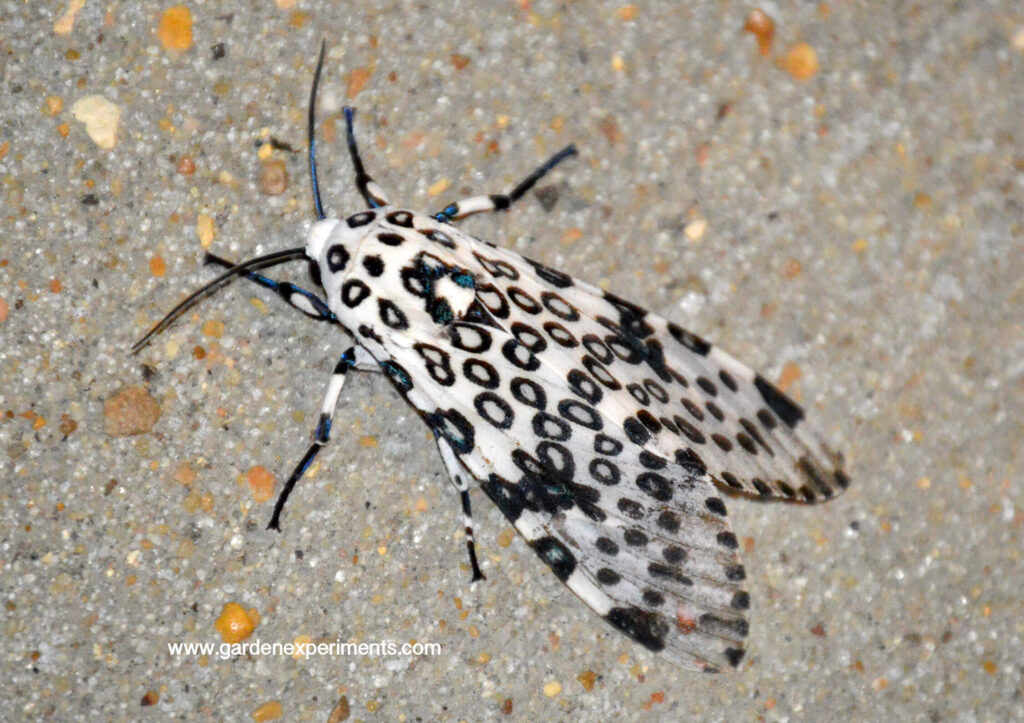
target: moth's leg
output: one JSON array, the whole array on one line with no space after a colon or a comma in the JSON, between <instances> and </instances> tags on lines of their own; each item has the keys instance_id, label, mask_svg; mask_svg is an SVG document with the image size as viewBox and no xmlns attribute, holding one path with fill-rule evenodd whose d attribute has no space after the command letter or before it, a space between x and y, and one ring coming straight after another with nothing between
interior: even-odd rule
<instances>
[{"instance_id":1,"label":"moth's leg","mask_svg":"<svg viewBox=\"0 0 1024 723\"><path fill-rule=\"evenodd\" d=\"M329 441L333 416L348 371L352 369L380 371L369 352L358 346L353 346L343 352L333 372L323 403L319 420L315 429L313 442L286 482L276 502L268 528L279 530L280 517L287 499L295 485L305 472L322 447Z\"/></svg>"},{"instance_id":2,"label":"moth's leg","mask_svg":"<svg viewBox=\"0 0 1024 723\"><path fill-rule=\"evenodd\" d=\"M472 570L472 583L485 578L479 567L475 549L474 532L469 493L469 482L472 476L466 468L458 459L445 439L435 434L435 438L442 458L448 471L451 482L460 495L467 541L466 543Z\"/></svg>"},{"instance_id":3,"label":"moth's leg","mask_svg":"<svg viewBox=\"0 0 1024 723\"><path fill-rule=\"evenodd\" d=\"M279 282L254 272L248 272L243 275L248 279L275 292L287 303L307 316L316 320L327 321L336 323L337 319L326 303L314 293L288 282ZM233 268L233 263L213 254L207 253L204 258L204 263L217 265L227 268Z\"/></svg>"},{"instance_id":4,"label":"moth's leg","mask_svg":"<svg viewBox=\"0 0 1024 723\"><path fill-rule=\"evenodd\" d=\"M577 153L575 145L569 145L561 150L537 168L533 172L506 194L498 194L474 196L451 204L441 211L433 215L437 221L451 222L476 213L506 210L524 195L544 176L561 161Z\"/></svg>"},{"instance_id":5,"label":"moth's leg","mask_svg":"<svg viewBox=\"0 0 1024 723\"><path fill-rule=\"evenodd\" d=\"M355 109L347 106L343 110L346 122L347 134L347 144L356 175L356 185L359 192L370 208L376 208L388 205L388 201L383 191L366 172L356 143L354 132L354 121Z\"/></svg>"}]
</instances>

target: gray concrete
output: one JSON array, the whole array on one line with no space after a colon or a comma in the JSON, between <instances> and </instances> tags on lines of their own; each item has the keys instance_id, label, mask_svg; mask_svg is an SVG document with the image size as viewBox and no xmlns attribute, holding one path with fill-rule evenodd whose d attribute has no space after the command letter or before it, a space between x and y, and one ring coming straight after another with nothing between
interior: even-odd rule
<instances>
[{"instance_id":1,"label":"gray concrete","mask_svg":"<svg viewBox=\"0 0 1024 723\"><path fill-rule=\"evenodd\" d=\"M413 720L607 718L728 720L867 719L1002 720L1021 717L1024 370L1024 49L1024 10L1019 2L889 2L767 2L777 27L774 57L801 40L816 48L821 71L799 83L741 31L747 4L706 0L646 3L632 22L618 17L616 3L431 3L297 3L306 20L266 3L193 2L194 44L187 52L167 52L156 38L161 3L86 3L68 36L54 34L58 5L0 0L1 297L9 310L0 327L0 581L4 600L0 690L10 720L246 719L260 704L279 700L286 720L323 721L343 694L355 719ZM730 519L743 544L753 603L748 655L739 672L710 678L680 671L607 628L536 559L482 494L474 493L486 582L470 587L457 505L425 427L379 375L355 376L343 396L333 445L293 497L280 535L262 530L272 509L236 480L255 464L284 475L306 446L327 376L346 339L239 283L210 300L135 358L127 350L149 325L213 273L202 267L197 214L215 219L214 251L236 259L298 244L311 214L302 156L276 150L291 176L284 194L269 197L258 188L260 131L302 149L306 98L320 38L329 43L320 118L336 118L353 68L372 71L356 100L367 164L395 200L426 210L470 191L497 191L569 140L582 151L553 178L560 197L548 213L533 196L507 216L471 219L467 228L644 304L709 337L775 380L800 372L789 388L848 457L854 484L844 498L813 508L730 501ZM443 645L440 657L171 657L167 642L219 642L212 621L231 600L259 611L262 642L415 640ZM125 384L147 385L163 412L151 433L124 439L105 435L103 401ZM101 150L71 113L76 100L101 94L123 111L114 149ZM322 146L324 197L335 214L361 207L338 138ZM698 218L708 225L695 243L683 231ZM224 322L220 339L202 334L208 321ZM433 199L426 189L444 178L452 188ZM588 693L576 677L588 669L598 677ZM197 167L190 177L176 171L183 154ZM155 278L149 261L159 255L167 272ZM305 282L298 266L281 273Z\"/></svg>"}]
</instances>

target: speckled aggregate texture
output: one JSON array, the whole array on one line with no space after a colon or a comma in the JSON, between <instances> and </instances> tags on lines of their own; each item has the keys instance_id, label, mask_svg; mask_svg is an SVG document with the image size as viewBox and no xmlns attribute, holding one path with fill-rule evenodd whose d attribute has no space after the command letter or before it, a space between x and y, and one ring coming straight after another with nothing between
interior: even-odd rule
<instances>
[{"instance_id":1,"label":"speckled aggregate texture","mask_svg":"<svg viewBox=\"0 0 1024 723\"><path fill-rule=\"evenodd\" d=\"M743 26L753 5L708 0L646 3L453 2L449 3L188 3L189 14L155 3L0 3L0 473L1 697L12 719L85 720L328 720L391 720L672 719L723 720L859 719L1004 720L1022 717L1024 357L1024 11L1019 2L771 2L761 6L776 26L767 56ZM342 141L341 105L353 102L367 166L395 202L427 212L468 194L500 191L569 141L582 151L508 214L466 220L463 228L631 299L707 337L788 390L847 458L853 485L842 498L812 507L728 500L751 591L751 634L740 671L713 677L684 672L614 632L559 583L479 490L473 494L484 581L471 586L458 503L426 428L380 374L350 376L329 446L291 498L279 533L265 531L275 490L306 447L334 361L351 340L242 282L209 299L134 358L127 349L182 296L215 275L200 263L205 249L235 260L298 245L312 214L302 152L307 91L321 38L328 43L320 105L321 181L328 211L342 216L361 209ZM440 643L440 655L172 655L168 643L222 643L214 622L231 601L257 615L250 642ZM801 42L813 49L818 66L801 74L790 53ZM308 285L301 264L279 274Z\"/></svg>"}]
</instances>

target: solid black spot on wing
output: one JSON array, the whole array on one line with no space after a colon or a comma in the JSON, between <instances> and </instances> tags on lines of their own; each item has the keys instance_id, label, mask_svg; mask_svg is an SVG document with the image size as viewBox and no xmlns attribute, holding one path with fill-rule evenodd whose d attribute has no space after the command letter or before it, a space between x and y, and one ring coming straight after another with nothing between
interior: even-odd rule
<instances>
[{"instance_id":1,"label":"solid black spot on wing","mask_svg":"<svg viewBox=\"0 0 1024 723\"><path fill-rule=\"evenodd\" d=\"M741 491L744 487L737 477L728 471L723 471L721 474L722 481L724 481L728 486Z\"/></svg>"},{"instance_id":2,"label":"solid black spot on wing","mask_svg":"<svg viewBox=\"0 0 1024 723\"><path fill-rule=\"evenodd\" d=\"M790 485L783 480L776 480L776 484L785 497L794 498L796 495L796 493Z\"/></svg>"},{"instance_id":3,"label":"solid black spot on wing","mask_svg":"<svg viewBox=\"0 0 1024 723\"><path fill-rule=\"evenodd\" d=\"M665 648L665 639L669 631L669 624L657 614L645 611L635 606L613 608L606 614L605 619L633 640L654 652L659 652Z\"/></svg>"},{"instance_id":4,"label":"solid black spot on wing","mask_svg":"<svg viewBox=\"0 0 1024 723\"><path fill-rule=\"evenodd\" d=\"M698 421L702 421L706 418L704 412L691 399L684 397L680 400L689 413Z\"/></svg>"},{"instance_id":5,"label":"solid black spot on wing","mask_svg":"<svg viewBox=\"0 0 1024 723\"><path fill-rule=\"evenodd\" d=\"M650 438L650 434L645 426L634 417L628 417L623 424L623 430L632 442L640 446L644 445Z\"/></svg>"},{"instance_id":6,"label":"solid black spot on wing","mask_svg":"<svg viewBox=\"0 0 1024 723\"><path fill-rule=\"evenodd\" d=\"M696 384L707 394L713 397L717 395L717 389L713 382L703 376L701 376L696 379Z\"/></svg>"},{"instance_id":7,"label":"solid black spot on wing","mask_svg":"<svg viewBox=\"0 0 1024 723\"><path fill-rule=\"evenodd\" d=\"M596 578L601 585L609 586L613 586L621 581L621 576L613 570L609 568L600 568L596 574Z\"/></svg>"},{"instance_id":8,"label":"solid black spot on wing","mask_svg":"<svg viewBox=\"0 0 1024 723\"><path fill-rule=\"evenodd\" d=\"M381 257L377 255L368 255L363 258L363 266L367 272L372 277L378 277L382 275L384 271L384 263Z\"/></svg>"},{"instance_id":9,"label":"solid black spot on wing","mask_svg":"<svg viewBox=\"0 0 1024 723\"><path fill-rule=\"evenodd\" d=\"M738 386L736 382L733 378L725 369L719 371L719 379L730 391L735 392L738 390Z\"/></svg>"},{"instance_id":10,"label":"solid black spot on wing","mask_svg":"<svg viewBox=\"0 0 1024 723\"><path fill-rule=\"evenodd\" d=\"M733 609L742 610L749 609L750 602L749 595L746 591L738 591L733 596L730 605Z\"/></svg>"},{"instance_id":11,"label":"solid black spot on wing","mask_svg":"<svg viewBox=\"0 0 1024 723\"><path fill-rule=\"evenodd\" d=\"M758 478L753 478L752 483L755 488L762 497L767 497L771 496L772 492L771 488L762 480Z\"/></svg>"},{"instance_id":12,"label":"solid black spot on wing","mask_svg":"<svg viewBox=\"0 0 1024 723\"><path fill-rule=\"evenodd\" d=\"M664 459L645 450L641 450L639 456L639 460L642 466L648 469L659 470L667 466L668 462Z\"/></svg>"},{"instance_id":13,"label":"solid black spot on wing","mask_svg":"<svg viewBox=\"0 0 1024 723\"><path fill-rule=\"evenodd\" d=\"M679 565L686 561L688 557L686 550L679 546L671 545L663 549L662 554L663 558L669 563L675 565Z\"/></svg>"},{"instance_id":14,"label":"solid black spot on wing","mask_svg":"<svg viewBox=\"0 0 1024 723\"><path fill-rule=\"evenodd\" d=\"M635 528L629 528L624 533L623 537L626 544L632 547L644 547L648 544L649 540L648 536L640 530Z\"/></svg>"},{"instance_id":15,"label":"solid black spot on wing","mask_svg":"<svg viewBox=\"0 0 1024 723\"><path fill-rule=\"evenodd\" d=\"M701 477L707 473L707 469L706 464L692 449L688 448L684 450L677 450L675 454L676 463L683 467L685 471L694 476Z\"/></svg>"},{"instance_id":16,"label":"solid black spot on wing","mask_svg":"<svg viewBox=\"0 0 1024 723\"><path fill-rule=\"evenodd\" d=\"M662 426L660 422L648 411L644 409L637 412L636 418L649 430L654 434L656 434L661 430Z\"/></svg>"},{"instance_id":17,"label":"solid black spot on wing","mask_svg":"<svg viewBox=\"0 0 1024 723\"><path fill-rule=\"evenodd\" d=\"M849 485L851 481L848 475L841 469L837 469L833 472L833 476L836 482L841 488L846 489Z\"/></svg>"},{"instance_id":18,"label":"solid black spot on wing","mask_svg":"<svg viewBox=\"0 0 1024 723\"><path fill-rule=\"evenodd\" d=\"M714 401L709 400L705 402L705 406L709 412L714 418L720 422L724 421L724 414L718 406L713 402Z\"/></svg>"},{"instance_id":19,"label":"solid black spot on wing","mask_svg":"<svg viewBox=\"0 0 1024 723\"><path fill-rule=\"evenodd\" d=\"M669 332L676 341L694 353L700 356L706 356L711 349L711 345L706 341L700 337L684 329L673 323L669 323L667 327Z\"/></svg>"},{"instance_id":20,"label":"solid black spot on wing","mask_svg":"<svg viewBox=\"0 0 1024 723\"><path fill-rule=\"evenodd\" d=\"M734 533L727 531L719 532L716 538L718 544L729 549L738 549L738 541Z\"/></svg>"},{"instance_id":21,"label":"solid black spot on wing","mask_svg":"<svg viewBox=\"0 0 1024 723\"><path fill-rule=\"evenodd\" d=\"M758 391L769 408L789 427L793 428L804 416L802 409L793 402L789 398L759 375L756 375L754 384Z\"/></svg>"},{"instance_id":22,"label":"solid black spot on wing","mask_svg":"<svg viewBox=\"0 0 1024 723\"><path fill-rule=\"evenodd\" d=\"M642 596L644 603L652 607L657 607L662 605L665 601L664 595L656 590L650 589L645 589Z\"/></svg>"},{"instance_id":23,"label":"solid black spot on wing","mask_svg":"<svg viewBox=\"0 0 1024 723\"><path fill-rule=\"evenodd\" d=\"M665 510L660 513L657 522L658 526L662 529L673 534L678 533L681 525L679 516L675 513Z\"/></svg>"},{"instance_id":24,"label":"solid black spot on wing","mask_svg":"<svg viewBox=\"0 0 1024 723\"><path fill-rule=\"evenodd\" d=\"M725 452L731 451L733 446L731 441L723 435L716 433L712 433L711 438L720 449Z\"/></svg>"},{"instance_id":25,"label":"solid black spot on wing","mask_svg":"<svg viewBox=\"0 0 1024 723\"><path fill-rule=\"evenodd\" d=\"M617 503L617 507L627 518L635 520L641 520L645 515L645 508L634 500L627 498L620 498Z\"/></svg>"},{"instance_id":26,"label":"solid black spot on wing","mask_svg":"<svg viewBox=\"0 0 1024 723\"><path fill-rule=\"evenodd\" d=\"M745 651L743 649L731 648L727 648L724 653L727 660L730 665L735 668L739 665L745 655Z\"/></svg>"},{"instance_id":27,"label":"solid black spot on wing","mask_svg":"<svg viewBox=\"0 0 1024 723\"><path fill-rule=\"evenodd\" d=\"M727 516L727 511L723 501L719 498L715 497L710 497L705 500L705 506L713 513L723 517Z\"/></svg>"},{"instance_id":28,"label":"solid black spot on wing","mask_svg":"<svg viewBox=\"0 0 1024 723\"><path fill-rule=\"evenodd\" d=\"M544 562L549 565L557 577L564 583L571 576L576 566L576 561L575 557L568 548L554 537L546 536L530 542L530 545Z\"/></svg>"},{"instance_id":29,"label":"solid black spot on wing","mask_svg":"<svg viewBox=\"0 0 1024 723\"><path fill-rule=\"evenodd\" d=\"M382 232L376 235L377 241L385 245L395 247L399 246L404 242L405 238L400 234L389 232Z\"/></svg>"},{"instance_id":30,"label":"solid black spot on wing","mask_svg":"<svg viewBox=\"0 0 1024 723\"><path fill-rule=\"evenodd\" d=\"M693 581L682 573L679 568L661 563L652 562L648 564L647 570L651 577L670 579L684 586L693 586Z\"/></svg>"},{"instance_id":31,"label":"solid black spot on wing","mask_svg":"<svg viewBox=\"0 0 1024 723\"><path fill-rule=\"evenodd\" d=\"M746 578L744 566L740 564L726 566L725 573L728 580L735 581L741 581Z\"/></svg>"},{"instance_id":32,"label":"solid black spot on wing","mask_svg":"<svg viewBox=\"0 0 1024 723\"><path fill-rule=\"evenodd\" d=\"M619 545L608 537L600 537L595 541L595 545L603 554L613 557L617 555L619 551Z\"/></svg>"},{"instance_id":33,"label":"solid black spot on wing","mask_svg":"<svg viewBox=\"0 0 1024 723\"><path fill-rule=\"evenodd\" d=\"M686 437L696 444L704 444L706 439L702 432L689 422L677 415L672 419Z\"/></svg>"},{"instance_id":34,"label":"solid black spot on wing","mask_svg":"<svg viewBox=\"0 0 1024 723\"><path fill-rule=\"evenodd\" d=\"M757 455L757 447L754 442L750 437L750 436L740 431L736 436L737 441L745 451L752 455Z\"/></svg>"}]
</instances>

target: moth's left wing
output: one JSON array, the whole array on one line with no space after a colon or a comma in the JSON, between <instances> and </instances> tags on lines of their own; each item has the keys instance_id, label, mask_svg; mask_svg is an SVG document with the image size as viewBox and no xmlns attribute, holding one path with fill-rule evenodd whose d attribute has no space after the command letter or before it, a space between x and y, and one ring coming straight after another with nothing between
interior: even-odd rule
<instances>
[{"instance_id":1,"label":"moth's left wing","mask_svg":"<svg viewBox=\"0 0 1024 723\"><path fill-rule=\"evenodd\" d=\"M600 410L573 392L564 375L544 364L508 330L486 324L456 321L445 326L419 326L399 334L382 335L367 345L396 385L446 443L540 557L569 588L610 623L636 641L687 668L709 671L738 664L743 657L749 599L742 587L745 574L737 554L738 543L727 522L725 506L710 483L689 473L686 468L638 446Z\"/></svg>"}]
</instances>

